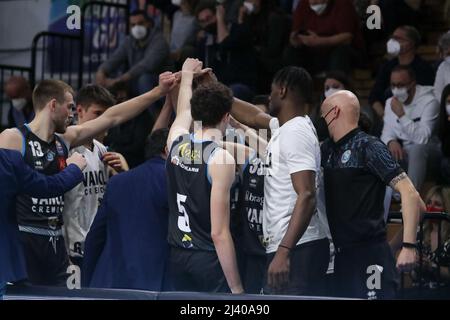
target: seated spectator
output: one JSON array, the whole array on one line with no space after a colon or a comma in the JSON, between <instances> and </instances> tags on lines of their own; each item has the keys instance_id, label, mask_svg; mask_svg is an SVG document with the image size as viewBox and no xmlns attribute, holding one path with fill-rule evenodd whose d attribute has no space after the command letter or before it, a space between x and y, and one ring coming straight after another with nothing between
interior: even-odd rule
<instances>
[{"instance_id":1,"label":"seated spectator","mask_svg":"<svg viewBox=\"0 0 450 320\"><path fill-rule=\"evenodd\" d=\"M449 270L450 264L450 223L445 220L439 223L440 220L427 219L424 222L422 238L422 268L419 267L412 273L415 285L419 285L420 281L425 288L434 289L444 286L449 286L450 282L450 274ZM425 200L427 207L427 212L434 213L450 212L450 187L438 186L433 187L427 194Z\"/></svg>"},{"instance_id":2,"label":"seated spectator","mask_svg":"<svg viewBox=\"0 0 450 320\"><path fill-rule=\"evenodd\" d=\"M172 27L170 39L170 47L171 57L179 69L186 58L191 56L191 52L185 52L190 49L186 44L193 41L197 30L197 23L194 14L194 10L199 0L182 0L180 1L172 1L172 3L176 3L181 8L174 13L172 21Z\"/></svg>"},{"instance_id":3,"label":"seated spectator","mask_svg":"<svg viewBox=\"0 0 450 320\"><path fill-rule=\"evenodd\" d=\"M427 163L431 167L436 167L431 165L439 156L439 151L438 140L436 132L439 114L439 105L434 96L433 88L417 85L415 74L412 68L405 66L396 66L392 72L391 77L391 89L394 96L387 100L385 109L384 120L384 124L381 139L388 147L393 156L407 171L410 178L417 190L420 190L426 177L427 169Z\"/></svg>"},{"instance_id":4,"label":"seated spectator","mask_svg":"<svg viewBox=\"0 0 450 320\"><path fill-rule=\"evenodd\" d=\"M450 31L449 31L440 37L438 44L439 51L441 56L444 61L440 64L438 68L434 85L435 92L436 98L440 101L443 91L444 87L450 83Z\"/></svg>"},{"instance_id":5,"label":"seated spectator","mask_svg":"<svg viewBox=\"0 0 450 320\"><path fill-rule=\"evenodd\" d=\"M11 101L11 105L8 112L8 119L7 128L11 128L23 126L24 124L32 121L34 117L34 113L32 101L31 96L31 91L30 86L28 82L24 77L20 76L11 76L6 82L4 90L6 95Z\"/></svg>"},{"instance_id":6,"label":"seated spectator","mask_svg":"<svg viewBox=\"0 0 450 320\"><path fill-rule=\"evenodd\" d=\"M101 206L96 216L86 239L82 278L82 287L137 289L159 291L170 290L170 285L166 276L167 259L169 252L169 246L167 241L168 223L168 211L165 162L167 155L165 148L168 133L168 129L161 129L152 134L149 141L150 155L149 160L139 167L111 178Z\"/></svg>"},{"instance_id":7,"label":"seated spectator","mask_svg":"<svg viewBox=\"0 0 450 320\"><path fill-rule=\"evenodd\" d=\"M145 11L138 10L131 13L129 24L131 35L126 38L124 42L99 68L96 75L96 83L109 89L117 82L129 82L132 90L132 95L139 95L148 91L158 83L158 75L163 71L170 66L169 47L162 33L155 28L152 21L148 16ZM121 74L117 74L117 70L125 65L129 68Z\"/></svg>"},{"instance_id":8,"label":"seated spectator","mask_svg":"<svg viewBox=\"0 0 450 320\"><path fill-rule=\"evenodd\" d=\"M450 83L444 88L441 100L440 109L440 120L439 137L441 141L442 145L442 154L443 156L441 164L441 172L440 176L444 184L450 184Z\"/></svg>"},{"instance_id":9,"label":"seated spectator","mask_svg":"<svg viewBox=\"0 0 450 320\"><path fill-rule=\"evenodd\" d=\"M269 92L272 79L274 75L282 66L282 61L280 60L283 50L288 42L288 38L290 23L287 17L276 5L276 0L249 0L244 2L239 11L238 24L247 24L253 37L253 45L256 49L257 69L257 79L258 81L257 92Z\"/></svg>"},{"instance_id":10,"label":"seated spectator","mask_svg":"<svg viewBox=\"0 0 450 320\"><path fill-rule=\"evenodd\" d=\"M418 85L429 86L433 85L435 75L432 67L417 54L417 50L421 42L421 37L417 29L411 26L403 26L396 29L393 34L387 45L387 53L395 57L382 65L377 74L375 84L371 91L369 98L369 103L374 111L376 120L378 120L378 135L381 131L381 124L384 113L384 106L387 99L393 95L390 89L390 79L392 71L397 65L407 66L411 67L416 75L416 81Z\"/></svg>"},{"instance_id":11,"label":"seated spectator","mask_svg":"<svg viewBox=\"0 0 450 320\"><path fill-rule=\"evenodd\" d=\"M313 109L310 116L316 129L320 143L330 137L326 124L320 116L320 107L324 99L341 90L347 90L352 91L350 80L346 74L340 71L331 71L327 73L325 78L323 95L320 102L317 107Z\"/></svg>"},{"instance_id":12,"label":"seated spectator","mask_svg":"<svg viewBox=\"0 0 450 320\"><path fill-rule=\"evenodd\" d=\"M355 63L361 62L362 53L364 50L364 45L358 17L352 2L349 0L302 0L294 13L293 20L292 32L290 36L290 44L287 48L284 55L285 63L289 65L293 64L305 67L312 73L316 74L326 70L340 70L346 72L350 72Z\"/></svg>"},{"instance_id":13,"label":"seated spectator","mask_svg":"<svg viewBox=\"0 0 450 320\"><path fill-rule=\"evenodd\" d=\"M147 109L136 117L118 126L112 128L108 131L108 135L105 137L104 144L109 146L109 150L117 152L124 156L130 168L133 168L141 164L145 161L145 156L144 151L147 138L151 130L154 120L151 113L155 108L151 106L151 112ZM118 103L126 101L130 98L129 89L126 83L117 83L110 90L115 97Z\"/></svg>"},{"instance_id":14,"label":"seated spectator","mask_svg":"<svg viewBox=\"0 0 450 320\"><path fill-rule=\"evenodd\" d=\"M226 18L227 13L222 5L217 6L214 0L201 0L196 9L196 18L202 30L198 32L196 45L200 61L204 61L205 67L211 67L219 80L231 88L235 97L239 98L250 102L253 97L256 84L256 66L255 51L252 45L252 37L251 30L246 24L232 23L227 25Z\"/></svg>"}]
</instances>

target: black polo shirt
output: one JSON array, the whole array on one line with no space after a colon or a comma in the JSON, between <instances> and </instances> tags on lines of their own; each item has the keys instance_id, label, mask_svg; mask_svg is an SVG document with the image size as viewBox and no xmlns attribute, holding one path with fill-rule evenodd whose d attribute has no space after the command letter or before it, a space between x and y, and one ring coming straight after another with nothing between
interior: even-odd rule
<instances>
[{"instance_id":1,"label":"black polo shirt","mask_svg":"<svg viewBox=\"0 0 450 320\"><path fill-rule=\"evenodd\" d=\"M333 240L337 247L343 247L360 244L384 241L386 237L386 225L384 219L384 198L387 185L397 176L403 172L398 163L394 160L385 144L377 138L369 135L358 129L354 129L335 144L330 138L321 145L322 159L322 166L324 170L324 177L325 199L328 219Z\"/></svg>"}]
</instances>

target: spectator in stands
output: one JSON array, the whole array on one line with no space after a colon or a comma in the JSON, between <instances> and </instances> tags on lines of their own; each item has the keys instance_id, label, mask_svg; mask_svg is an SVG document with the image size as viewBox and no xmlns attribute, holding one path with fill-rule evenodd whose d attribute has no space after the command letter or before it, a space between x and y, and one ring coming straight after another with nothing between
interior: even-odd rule
<instances>
[{"instance_id":1,"label":"spectator in stands","mask_svg":"<svg viewBox=\"0 0 450 320\"><path fill-rule=\"evenodd\" d=\"M19 127L23 125L32 121L34 117L34 113L32 101L31 96L31 91L30 86L28 82L24 77L20 76L11 76L7 81L4 88L6 96L10 99L11 103L10 108L8 112L8 119L7 128Z\"/></svg>"},{"instance_id":2,"label":"spectator in stands","mask_svg":"<svg viewBox=\"0 0 450 320\"><path fill-rule=\"evenodd\" d=\"M419 32L413 26L401 26L396 29L387 44L387 53L395 57L382 65L377 74L375 84L369 96L369 103L374 111L376 120L378 120L378 133L381 132L381 120L385 112L384 107L386 100L393 95L390 88L390 79L392 71L397 65L407 66L411 67L416 75L416 81L418 85L429 86L433 85L435 75L432 67L417 54L417 50L421 42L421 37Z\"/></svg>"},{"instance_id":3,"label":"spectator in stands","mask_svg":"<svg viewBox=\"0 0 450 320\"><path fill-rule=\"evenodd\" d=\"M450 274L449 270L450 264L450 223L444 219L440 224L440 220L428 219L424 221L422 240L422 270L419 266L412 275L416 283L422 280L422 285L430 289L436 288L450 284ZM450 187L437 185L430 189L425 199L427 207L427 212L432 213L441 213L443 212L450 213Z\"/></svg>"},{"instance_id":4,"label":"spectator in stands","mask_svg":"<svg viewBox=\"0 0 450 320\"><path fill-rule=\"evenodd\" d=\"M197 29L197 25L194 13L195 8L199 0L181 0L176 1L174 0L173 4L179 5L179 9L174 14L172 21L172 25L170 41L171 58L176 63L177 67L181 67L182 64L187 57L191 56L192 52L187 50L191 48L186 44L193 42L194 40Z\"/></svg>"},{"instance_id":5,"label":"spectator in stands","mask_svg":"<svg viewBox=\"0 0 450 320\"><path fill-rule=\"evenodd\" d=\"M280 60L283 50L288 42L288 38L290 23L286 15L276 5L276 0L248 0L243 2L243 5L240 7L238 21L239 24L247 24L251 31L253 38L253 45L256 49L257 69L257 77L258 81L257 92L269 92L271 83L273 76L282 66L282 61Z\"/></svg>"},{"instance_id":6,"label":"spectator in stands","mask_svg":"<svg viewBox=\"0 0 450 320\"><path fill-rule=\"evenodd\" d=\"M69 190L83 180L82 170L86 167L86 160L79 154L75 154L66 160L68 167L58 174L51 176L44 175L35 171L26 164L19 152L5 149L0 149L0 201L1 205L0 212L0 301L5 293L7 282L18 281L27 277L26 264L25 259L20 242L18 226L14 210L16 196L22 192L35 196L47 197L60 194Z\"/></svg>"},{"instance_id":7,"label":"spectator in stands","mask_svg":"<svg viewBox=\"0 0 450 320\"><path fill-rule=\"evenodd\" d=\"M108 88L119 82L129 82L132 90L132 95L138 95L147 92L157 84L159 73L170 66L169 57L169 47L163 35L158 29L154 27L152 21L145 11L141 10L137 10L131 13L129 24L131 36L128 36L122 45L114 52L112 56L99 67L96 76L96 83ZM120 74L117 74L118 69L126 64L129 69Z\"/></svg>"},{"instance_id":8,"label":"spectator in stands","mask_svg":"<svg viewBox=\"0 0 450 320\"><path fill-rule=\"evenodd\" d=\"M168 211L165 162L167 155L165 146L169 129L161 129L152 133L149 140L149 160L140 166L128 172L110 178L102 204L96 216L86 239L85 253L82 276L82 285L99 288L113 288L138 289L156 291L170 290L170 284L166 275L167 259L169 252L169 248L167 240L168 220Z\"/></svg>"},{"instance_id":9,"label":"spectator in stands","mask_svg":"<svg viewBox=\"0 0 450 320\"><path fill-rule=\"evenodd\" d=\"M441 141L442 145L442 156L443 154L441 165L441 174L440 176L445 184L450 184L450 83L444 88L441 100L440 109L440 120L439 137Z\"/></svg>"},{"instance_id":10,"label":"spectator in stands","mask_svg":"<svg viewBox=\"0 0 450 320\"><path fill-rule=\"evenodd\" d=\"M325 123L321 121L320 114L320 106L323 100L327 98L333 94L341 90L347 90L352 91L350 80L346 74L340 71L331 71L327 73L325 78L323 96L318 106L312 110L311 114L311 118L313 122L317 132L320 143L329 137L328 129Z\"/></svg>"},{"instance_id":11,"label":"spectator in stands","mask_svg":"<svg viewBox=\"0 0 450 320\"><path fill-rule=\"evenodd\" d=\"M443 60L444 60L440 65L437 71L436 77L434 85L435 92L436 98L440 101L444 87L450 83L450 31L449 31L440 37L438 44L439 51Z\"/></svg>"},{"instance_id":12,"label":"spectator in stands","mask_svg":"<svg viewBox=\"0 0 450 320\"><path fill-rule=\"evenodd\" d=\"M108 146L110 150L120 153L124 156L130 168L133 168L141 164L145 161L145 156L144 151L146 143L146 140L151 130L154 120L150 111L147 109L136 117L120 125L110 129L103 143ZM129 88L126 83L117 83L110 90L115 97L118 103L126 101L130 98ZM155 107L151 107L151 111L154 111Z\"/></svg>"},{"instance_id":13,"label":"spectator in stands","mask_svg":"<svg viewBox=\"0 0 450 320\"><path fill-rule=\"evenodd\" d=\"M391 89L394 96L387 100L385 109L384 120L384 124L381 139L388 147L394 158L398 161L407 169L408 175L418 191L420 189L426 177L427 169L427 164L433 163L439 156L438 138L436 132L439 114L439 105L433 94L433 87L426 87L418 85L416 81L416 77L413 69L407 66L396 66L392 72L391 77Z\"/></svg>"},{"instance_id":14,"label":"spectator in stands","mask_svg":"<svg viewBox=\"0 0 450 320\"><path fill-rule=\"evenodd\" d=\"M216 6L216 2L212 0L201 0L196 9L196 15L197 21L202 29L197 35L197 47L199 59L205 62L205 67L212 67L219 80L231 88L235 97L248 101L253 98L256 82L256 66L255 51L252 45L252 37L251 30L246 24L240 23L235 23L227 24L227 13L223 5Z\"/></svg>"},{"instance_id":15,"label":"spectator in stands","mask_svg":"<svg viewBox=\"0 0 450 320\"><path fill-rule=\"evenodd\" d=\"M358 17L352 2L349 0L306 0L301 1L294 14L293 19L292 31L290 37L290 46L287 47L284 57L286 64L300 65L308 68L310 72L316 74L326 70L341 70L345 72L350 72L352 66L361 62L361 53L364 49L364 45Z\"/></svg>"}]
</instances>

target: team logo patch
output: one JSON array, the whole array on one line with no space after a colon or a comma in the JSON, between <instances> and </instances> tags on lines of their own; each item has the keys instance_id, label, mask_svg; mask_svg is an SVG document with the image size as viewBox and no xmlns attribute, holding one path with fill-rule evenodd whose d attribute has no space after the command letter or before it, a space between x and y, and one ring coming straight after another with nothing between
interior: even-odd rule
<instances>
[{"instance_id":1,"label":"team logo patch","mask_svg":"<svg viewBox=\"0 0 450 320\"><path fill-rule=\"evenodd\" d=\"M351 154L351 150L348 150L344 152L341 158L341 162L344 164L348 162L350 160Z\"/></svg>"},{"instance_id":2,"label":"team logo patch","mask_svg":"<svg viewBox=\"0 0 450 320\"><path fill-rule=\"evenodd\" d=\"M51 151L48 152L46 157L49 162L52 162L54 160L55 156L55 154Z\"/></svg>"},{"instance_id":3,"label":"team logo patch","mask_svg":"<svg viewBox=\"0 0 450 320\"><path fill-rule=\"evenodd\" d=\"M192 240L192 239L189 235L185 234L184 235L182 239L183 246L188 249L193 247Z\"/></svg>"}]
</instances>

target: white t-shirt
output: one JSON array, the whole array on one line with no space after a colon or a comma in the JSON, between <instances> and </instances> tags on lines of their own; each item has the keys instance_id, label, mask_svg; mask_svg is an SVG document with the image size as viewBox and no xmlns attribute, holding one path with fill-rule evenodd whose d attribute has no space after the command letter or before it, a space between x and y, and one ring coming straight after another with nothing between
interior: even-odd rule
<instances>
[{"instance_id":1,"label":"white t-shirt","mask_svg":"<svg viewBox=\"0 0 450 320\"><path fill-rule=\"evenodd\" d=\"M320 174L320 147L315 129L308 116L293 118L278 129L272 131L272 136L267 148L265 163L266 171L264 191L265 199L263 213L263 227L264 237L267 245L266 252L270 253L276 251L287 230L298 196L294 189L291 178L291 174L302 171L316 171L316 188L319 188ZM299 241L297 245L327 237L327 226L323 225L326 220L324 206L318 202L322 200L317 196L318 210L313 216L307 229ZM324 216L319 218L319 214Z\"/></svg>"},{"instance_id":2,"label":"white t-shirt","mask_svg":"<svg viewBox=\"0 0 450 320\"><path fill-rule=\"evenodd\" d=\"M106 184L108 180L107 167L101 160L102 155L107 151L105 146L96 140L93 140L94 145L93 152L84 146L80 146L71 150L70 154L77 152L85 157L87 165L83 172L84 177L84 181L65 194L65 204L63 213L64 229L63 227L66 246L70 256L77 257L82 257L84 252L84 243L87 235L105 191Z\"/></svg>"}]
</instances>

